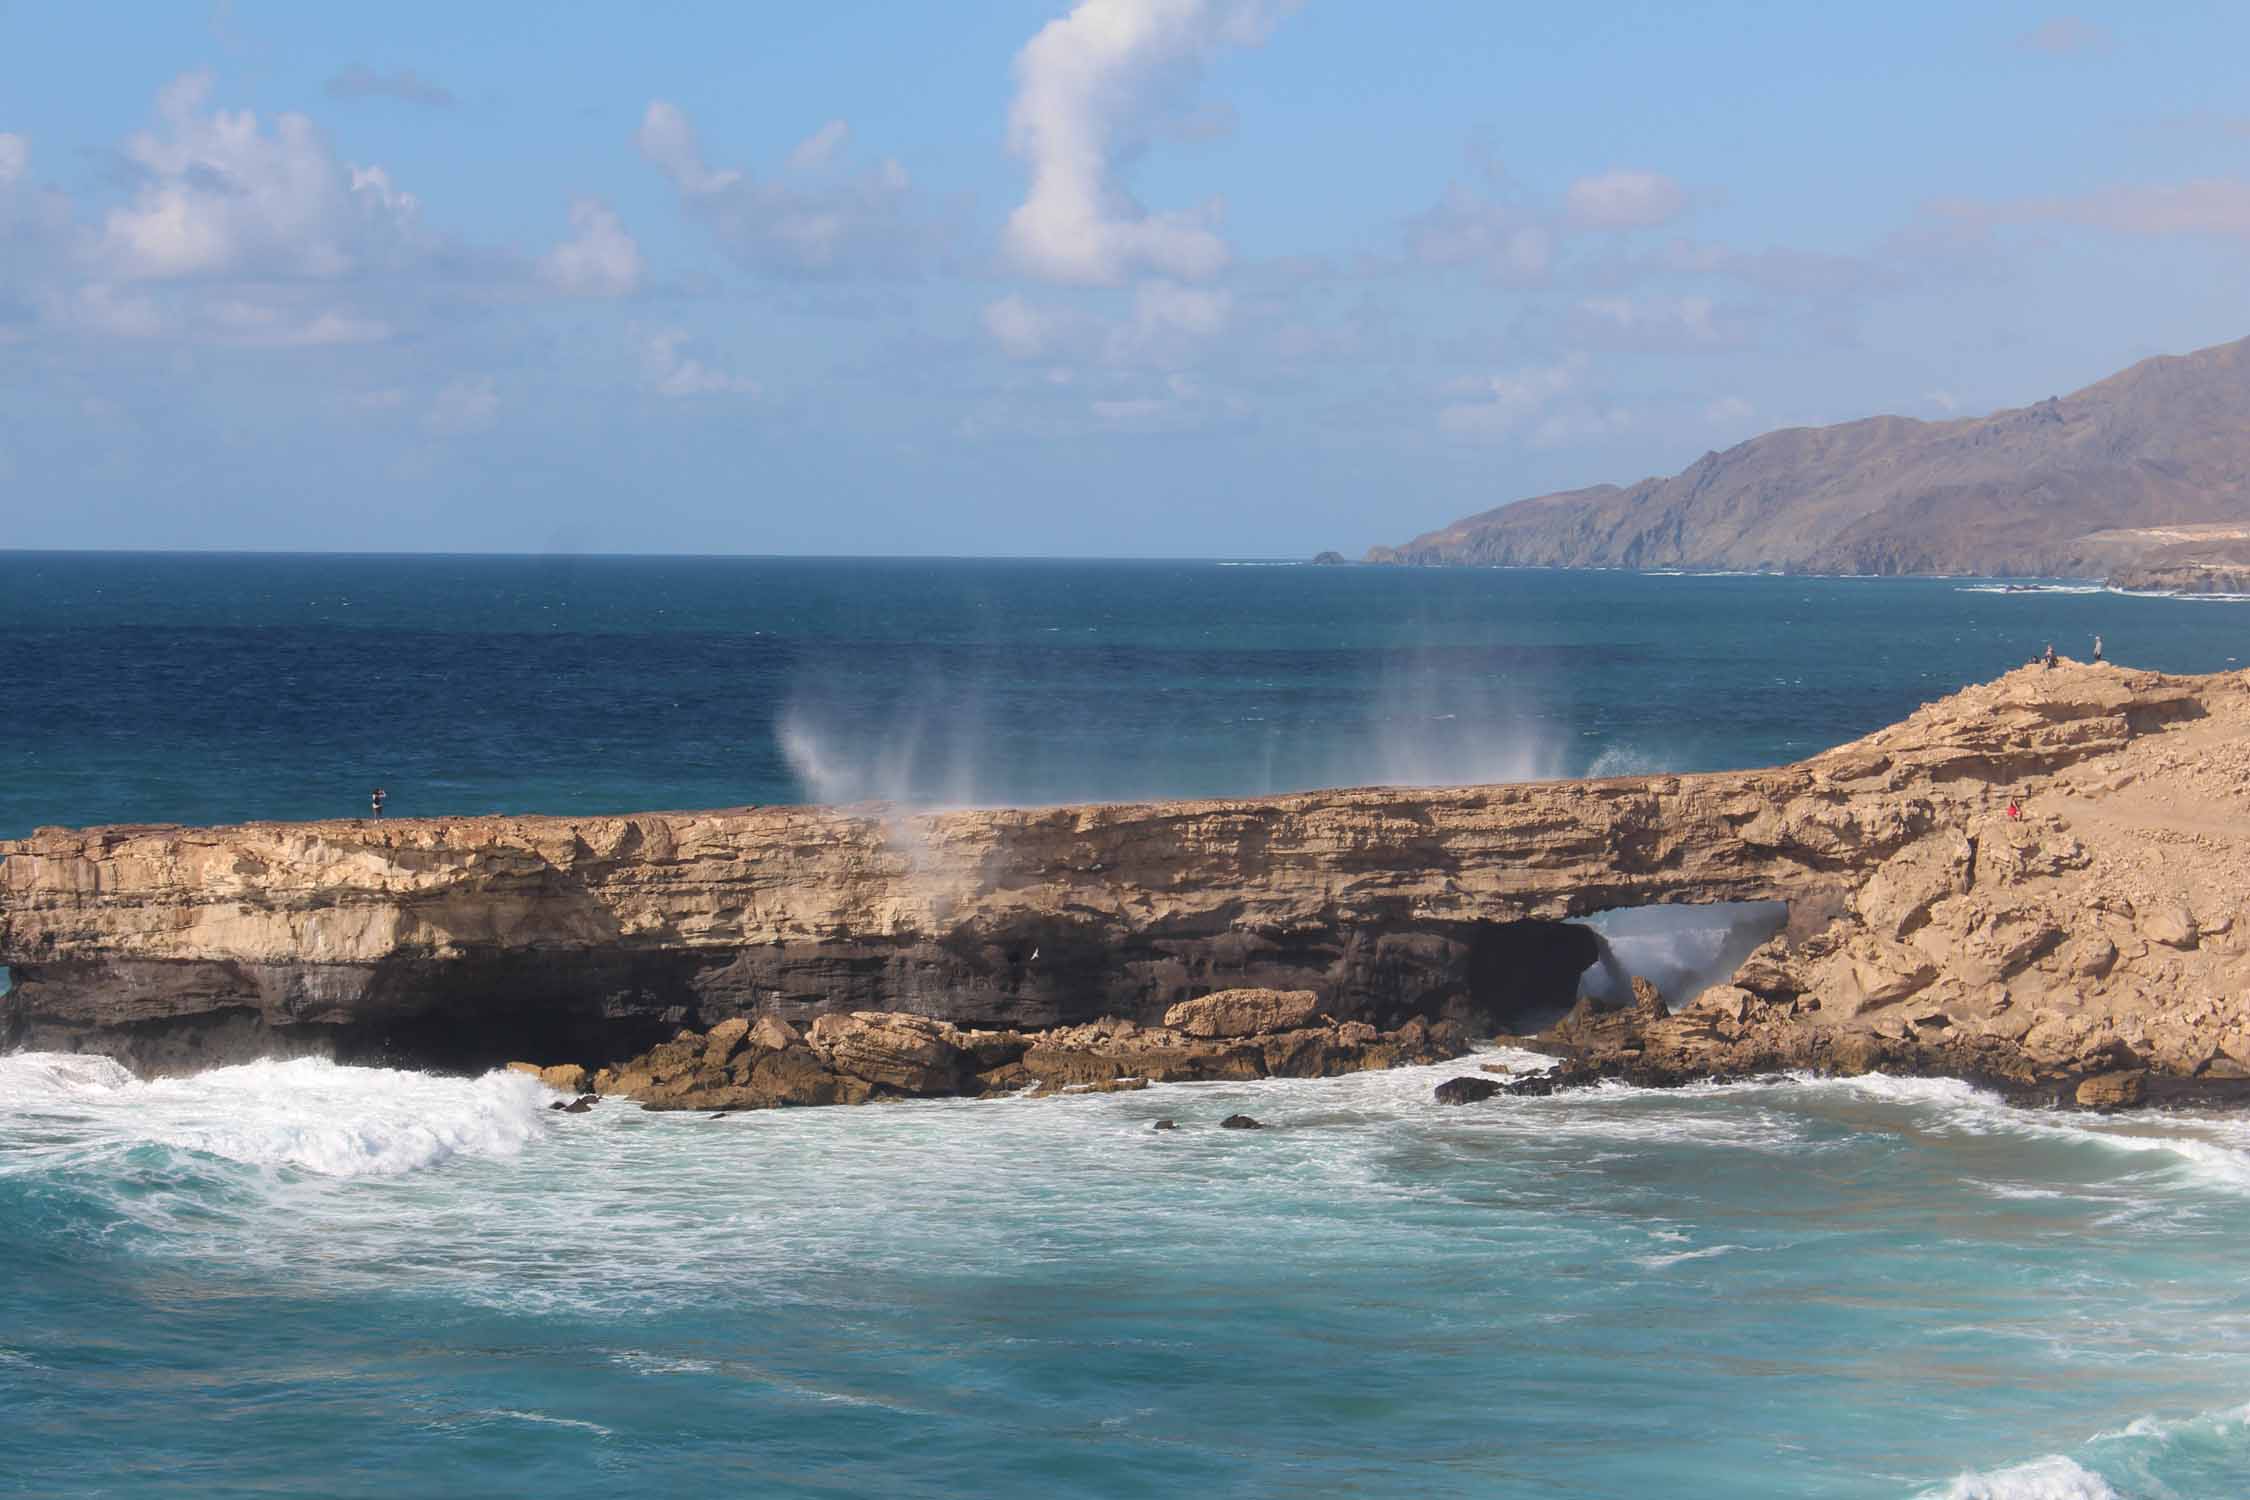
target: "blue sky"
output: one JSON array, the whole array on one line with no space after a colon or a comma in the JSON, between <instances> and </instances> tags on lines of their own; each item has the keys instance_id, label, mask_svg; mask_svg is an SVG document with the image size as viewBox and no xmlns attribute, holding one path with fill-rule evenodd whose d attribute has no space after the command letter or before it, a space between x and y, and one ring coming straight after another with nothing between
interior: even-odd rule
<instances>
[{"instance_id":1,"label":"blue sky","mask_svg":"<svg viewBox=\"0 0 2250 1500\"><path fill-rule=\"evenodd\" d=\"M1085 4L304 7L237 1L212 7L0 7L0 546L1252 556L1362 550L1524 494L1668 471L1769 428L1893 411L1935 420L2066 392L2143 357L2250 336L2250 11L2240 7L1350 4L1329 0L1086 0Z\"/></svg>"}]
</instances>

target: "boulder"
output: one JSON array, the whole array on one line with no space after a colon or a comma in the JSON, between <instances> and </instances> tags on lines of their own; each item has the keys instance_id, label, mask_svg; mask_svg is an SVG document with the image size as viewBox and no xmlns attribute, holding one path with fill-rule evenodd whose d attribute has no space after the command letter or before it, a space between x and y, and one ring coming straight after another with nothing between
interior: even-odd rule
<instances>
[{"instance_id":1,"label":"boulder","mask_svg":"<svg viewBox=\"0 0 2250 1500\"><path fill-rule=\"evenodd\" d=\"M2192 950L2198 946L2199 936L2198 925L2194 917L2186 908L2176 905L2165 905L2148 912L2140 918L2140 930L2150 941L2179 950Z\"/></svg>"},{"instance_id":2,"label":"boulder","mask_svg":"<svg viewBox=\"0 0 2250 1500\"><path fill-rule=\"evenodd\" d=\"M750 1028L744 1040L744 1049L762 1052L778 1052L804 1044L804 1037L797 1029L777 1016L768 1015L759 1017Z\"/></svg>"},{"instance_id":3,"label":"boulder","mask_svg":"<svg viewBox=\"0 0 2250 1500\"><path fill-rule=\"evenodd\" d=\"M589 1072L582 1066L574 1064L559 1064L539 1070L537 1075L542 1083L552 1089L575 1096L587 1092Z\"/></svg>"},{"instance_id":4,"label":"boulder","mask_svg":"<svg viewBox=\"0 0 2250 1500\"><path fill-rule=\"evenodd\" d=\"M1170 1118L1161 1118L1153 1123L1152 1130L1160 1132L1175 1131L1179 1128L1174 1120Z\"/></svg>"},{"instance_id":5,"label":"boulder","mask_svg":"<svg viewBox=\"0 0 2250 1500\"><path fill-rule=\"evenodd\" d=\"M871 1094L870 1084L856 1077L843 1077L825 1066L809 1048L801 1045L758 1056L744 1087L758 1099L760 1107L805 1106L864 1103Z\"/></svg>"},{"instance_id":6,"label":"boulder","mask_svg":"<svg viewBox=\"0 0 2250 1500\"><path fill-rule=\"evenodd\" d=\"M960 1093L968 1072L968 1055L950 1039L951 1026L902 1013L860 1013L847 1017L823 1016L814 1025L812 1041L834 1071L901 1094L927 1096Z\"/></svg>"},{"instance_id":7,"label":"boulder","mask_svg":"<svg viewBox=\"0 0 2250 1500\"><path fill-rule=\"evenodd\" d=\"M1318 994L1309 990L1233 989L1178 1003L1165 1012L1164 1026L1203 1038L1240 1038L1300 1029L1319 1021L1321 1004Z\"/></svg>"},{"instance_id":8,"label":"boulder","mask_svg":"<svg viewBox=\"0 0 2250 1500\"><path fill-rule=\"evenodd\" d=\"M1221 1121L1220 1128L1232 1130L1256 1130L1265 1128L1261 1122L1245 1114L1234 1114Z\"/></svg>"},{"instance_id":9,"label":"boulder","mask_svg":"<svg viewBox=\"0 0 2250 1500\"><path fill-rule=\"evenodd\" d=\"M1630 983L1634 999L1632 1008L1636 1018L1643 1021L1664 1019L1670 1013L1659 989L1651 980L1635 975Z\"/></svg>"},{"instance_id":10,"label":"boulder","mask_svg":"<svg viewBox=\"0 0 2250 1500\"><path fill-rule=\"evenodd\" d=\"M521 1073L536 1078L540 1076L543 1071L542 1065L534 1062L524 1061L512 1061L506 1065L506 1071Z\"/></svg>"},{"instance_id":11,"label":"boulder","mask_svg":"<svg viewBox=\"0 0 2250 1500\"><path fill-rule=\"evenodd\" d=\"M742 1045L751 1029L751 1023L747 1018L735 1017L720 1022L711 1028L706 1037L703 1059L710 1065L717 1066L724 1065Z\"/></svg>"},{"instance_id":12,"label":"boulder","mask_svg":"<svg viewBox=\"0 0 2250 1500\"><path fill-rule=\"evenodd\" d=\"M1437 1085L1434 1092L1436 1103L1458 1105L1481 1102L1500 1092L1502 1085L1494 1079L1485 1077L1460 1076L1445 1081Z\"/></svg>"},{"instance_id":13,"label":"boulder","mask_svg":"<svg viewBox=\"0 0 2250 1500\"><path fill-rule=\"evenodd\" d=\"M2074 1098L2079 1107L2103 1112L2138 1107L2146 1103L2148 1095L2148 1075L2146 1069L2125 1069L2094 1075L2083 1079L2076 1088Z\"/></svg>"}]
</instances>

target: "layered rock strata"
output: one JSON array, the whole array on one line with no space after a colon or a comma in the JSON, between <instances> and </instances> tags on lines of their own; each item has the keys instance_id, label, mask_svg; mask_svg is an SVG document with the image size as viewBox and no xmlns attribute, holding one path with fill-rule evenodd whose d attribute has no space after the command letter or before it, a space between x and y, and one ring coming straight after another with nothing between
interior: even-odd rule
<instances>
[{"instance_id":1,"label":"layered rock strata","mask_svg":"<svg viewBox=\"0 0 2250 1500\"><path fill-rule=\"evenodd\" d=\"M821 1017L905 1013L969 1034L1050 1031L1112 1020L1212 1040L1166 1012L1218 990L1312 991L1322 1027L1449 1019L1475 1030L1529 1031L1568 1008L1599 941L1569 918L1624 905L1764 900L1789 903L1789 926L1711 996L1661 996L1671 1013L1611 1049L1611 1064L1733 1071L1779 1063L1967 1067L2100 1054L2190 1076L2249 1063L2241 902L2250 856L2250 696L2239 677L2186 678L2067 663L1968 689L1883 732L1788 767L1735 773L1427 790L1353 789L1260 799L904 814L884 809L763 808L700 813L51 830L0 845L0 955L17 981L0 1005L0 1044L104 1050L152 1073L286 1051L453 1067L626 1058L734 1023L783 1022L810 1042Z\"/></svg>"}]
</instances>

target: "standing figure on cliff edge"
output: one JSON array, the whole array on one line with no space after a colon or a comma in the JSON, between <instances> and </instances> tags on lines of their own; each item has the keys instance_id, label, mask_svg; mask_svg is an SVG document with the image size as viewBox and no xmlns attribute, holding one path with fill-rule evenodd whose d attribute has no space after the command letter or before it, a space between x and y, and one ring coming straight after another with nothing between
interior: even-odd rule
<instances>
[{"instance_id":1,"label":"standing figure on cliff edge","mask_svg":"<svg viewBox=\"0 0 2250 1500\"><path fill-rule=\"evenodd\" d=\"M2102 637L2098 633L2093 638L2091 658L2094 663L2101 663L2104 659Z\"/></svg>"},{"instance_id":2,"label":"standing figure on cliff edge","mask_svg":"<svg viewBox=\"0 0 2250 1500\"><path fill-rule=\"evenodd\" d=\"M2050 670L2056 666L2057 658L2053 645L2050 641L2045 647L2041 660L2043 668Z\"/></svg>"},{"instance_id":3,"label":"standing figure on cliff edge","mask_svg":"<svg viewBox=\"0 0 2250 1500\"><path fill-rule=\"evenodd\" d=\"M379 787L371 792L370 801L372 817L379 820L383 814L383 809L387 794L383 788Z\"/></svg>"}]
</instances>

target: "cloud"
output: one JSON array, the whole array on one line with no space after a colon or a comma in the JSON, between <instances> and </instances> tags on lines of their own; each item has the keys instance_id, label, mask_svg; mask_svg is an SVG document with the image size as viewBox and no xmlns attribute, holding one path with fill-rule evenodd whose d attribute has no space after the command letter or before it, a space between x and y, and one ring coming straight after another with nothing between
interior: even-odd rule
<instances>
[{"instance_id":1,"label":"cloud","mask_svg":"<svg viewBox=\"0 0 2250 1500\"><path fill-rule=\"evenodd\" d=\"M987 304L981 318L987 332L1006 354L1016 359L1037 359L1052 346L1060 329L1057 315L1034 307L1018 295L1011 294Z\"/></svg>"},{"instance_id":2,"label":"cloud","mask_svg":"<svg viewBox=\"0 0 2250 1500\"><path fill-rule=\"evenodd\" d=\"M1949 415L1959 410L1960 403L1958 397L1949 390L1935 389L1925 393L1923 400L1931 406Z\"/></svg>"},{"instance_id":3,"label":"cloud","mask_svg":"<svg viewBox=\"0 0 2250 1500\"><path fill-rule=\"evenodd\" d=\"M1231 295L1222 290L1195 288L1156 278L1141 284L1135 292L1135 326L1149 335L1176 332L1202 337L1219 331L1227 321L1232 305Z\"/></svg>"},{"instance_id":4,"label":"cloud","mask_svg":"<svg viewBox=\"0 0 2250 1500\"><path fill-rule=\"evenodd\" d=\"M800 175L819 174L812 183L759 183L742 169L715 169L705 161L697 131L686 113L666 100L650 103L634 138L642 154L674 183L688 212L703 223L731 256L752 269L784 275L836 277L852 274L903 274L915 268L935 238L935 231L915 215L910 175L893 159L853 173L826 170L849 136L843 131L800 163ZM792 153L793 161L827 134L826 127Z\"/></svg>"},{"instance_id":5,"label":"cloud","mask_svg":"<svg viewBox=\"0 0 2250 1500\"><path fill-rule=\"evenodd\" d=\"M211 336L221 342L257 347L314 347L382 342L393 336L388 324L336 308L301 314L267 303L244 300L228 300L210 304L201 310L201 317Z\"/></svg>"},{"instance_id":6,"label":"cloud","mask_svg":"<svg viewBox=\"0 0 2250 1500\"><path fill-rule=\"evenodd\" d=\"M786 161L789 170L799 172L816 170L826 166L849 143L850 127L843 119L834 119L826 123L792 149Z\"/></svg>"},{"instance_id":7,"label":"cloud","mask_svg":"<svg viewBox=\"0 0 2250 1500\"><path fill-rule=\"evenodd\" d=\"M1616 170L1575 181L1565 193L1565 213L1570 224L1576 228L1600 230L1624 230L1654 227L1671 221L1685 209L1686 194L1674 180L1651 171Z\"/></svg>"},{"instance_id":8,"label":"cloud","mask_svg":"<svg viewBox=\"0 0 2250 1500\"><path fill-rule=\"evenodd\" d=\"M1492 440L1521 436L1534 447L1551 447L1619 431L1631 425L1631 413L1580 391L1589 367L1585 354L1574 353L1560 361L1456 382L1452 390L1463 398L1441 407L1437 417L1440 429L1457 437Z\"/></svg>"},{"instance_id":9,"label":"cloud","mask_svg":"<svg viewBox=\"0 0 2250 1500\"><path fill-rule=\"evenodd\" d=\"M444 435L464 435L488 430L496 422L500 404L493 376L479 375L459 378L449 383L436 393L424 418L425 424L431 431Z\"/></svg>"},{"instance_id":10,"label":"cloud","mask_svg":"<svg viewBox=\"0 0 2250 1500\"><path fill-rule=\"evenodd\" d=\"M2104 27L2076 16L2060 16L2047 21L2018 38L2018 45L2025 49L2055 56L2102 53L2111 50L2115 44L2114 35Z\"/></svg>"},{"instance_id":11,"label":"cloud","mask_svg":"<svg viewBox=\"0 0 2250 1500\"><path fill-rule=\"evenodd\" d=\"M1718 426L1736 427L1749 420L1754 414L1754 407L1749 401L1739 396L1730 395L1713 399L1704 407L1702 415L1706 422Z\"/></svg>"},{"instance_id":12,"label":"cloud","mask_svg":"<svg viewBox=\"0 0 2250 1500\"><path fill-rule=\"evenodd\" d=\"M571 204L570 219L576 233L556 247L541 261L541 275L549 285L571 296L616 297L629 295L638 287L644 266L639 248L614 211L598 200L580 197Z\"/></svg>"},{"instance_id":13,"label":"cloud","mask_svg":"<svg viewBox=\"0 0 2250 1500\"><path fill-rule=\"evenodd\" d=\"M332 99L345 100L388 98L432 108L451 108L458 102L451 91L420 76L411 69L401 68L385 75L362 64L355 63L342 68L324 83L324 93Z\"/></svg>"},{"instance_id":14,"label":"cloud","mask_svg":"<svg viewBox=\"0 0 2250 1500\"><path fill-rule=\"evenodd\" d=\"M1552 229L1524 206L1457 182L1449 184L1437 205L1406 221L1408 253L1424 265L1443 267L1478 265L1497 281L1518 284L1538 281L1548 274L1555 256L1556 236Z\"/></svg>"},{"instance_id":15,"label":"cloud","mask_svg":"<svg viewBox=\"0 0 2250 1500\"><path fill-rule=\"evenodd\" d=\"M1573 306L1563 324L1573 342L1594 347L1647 352L1683 352L1738 347L1750 341L1746 315L1742 309L1726 308L1708 295L1652 296L1618 296L1584 297Z\"/></svg>"},{"instance_id":16,"label":"cloud","mask_svg":"<svg viewBox=\"0 0 2250 1500\"><path fill-rule=\"evenodd\" d=\"M129 202L110 211L101 234L100 257L115 276L132 281L251 274L332 279L375 263L398 260L423 241L417 200L395 188L382 168L346 165L335 157L308 117L285 112L266 133L253 113L205 110L212 81L207 73L190 73L173 80L158 96L159 128L134 134L123 149L141 178Z\"/></svg>"},{"instance_id":17,"label":"cloud","mask_svg":"<svg viewBox=\"0 0 2250 1500\"><path fill-rule=\"evenodd\" d=\"M8 187L26 175L29 161L29 140L21 134L0 133L0 188Z\"/></svg>"},{"instance_id":18,"label":"cloud","mask_svg":"<svg viewBox=\"0 0 2250 1500\"><path fill-rule=\"evenodd\" d=\"M1028 195L1008 218L1003 239L1014 262L1035 276L1070 284L1113 285L1139 270L1192 281L1214 275L1226 265L1230 251L1216 230L1217 204L1189 212L1148 213L1115 181L1119 161L1145 140L1151 114L1163 98L1186 90L1207 62L1225 48L1259 45L1289 4L1250 0L1082 0L1068 15L1047 23L1016 55L1017 92L1009 116L1009 146L1030 168Z\"/></svg>"},{"instance_id":19,"label":"cloud","mask_svg":"<svg viewBox=\"0 0 2250 1500\"><path fill-rule=\"evenodd\" d=\"M725 372L686 352L691 339L684 330L662 329L649 332L643 340L643 369L645 385L656 394L670 399L717 395L759 396L762 392L757 382Z\"/></svg>"}]
</instances>

